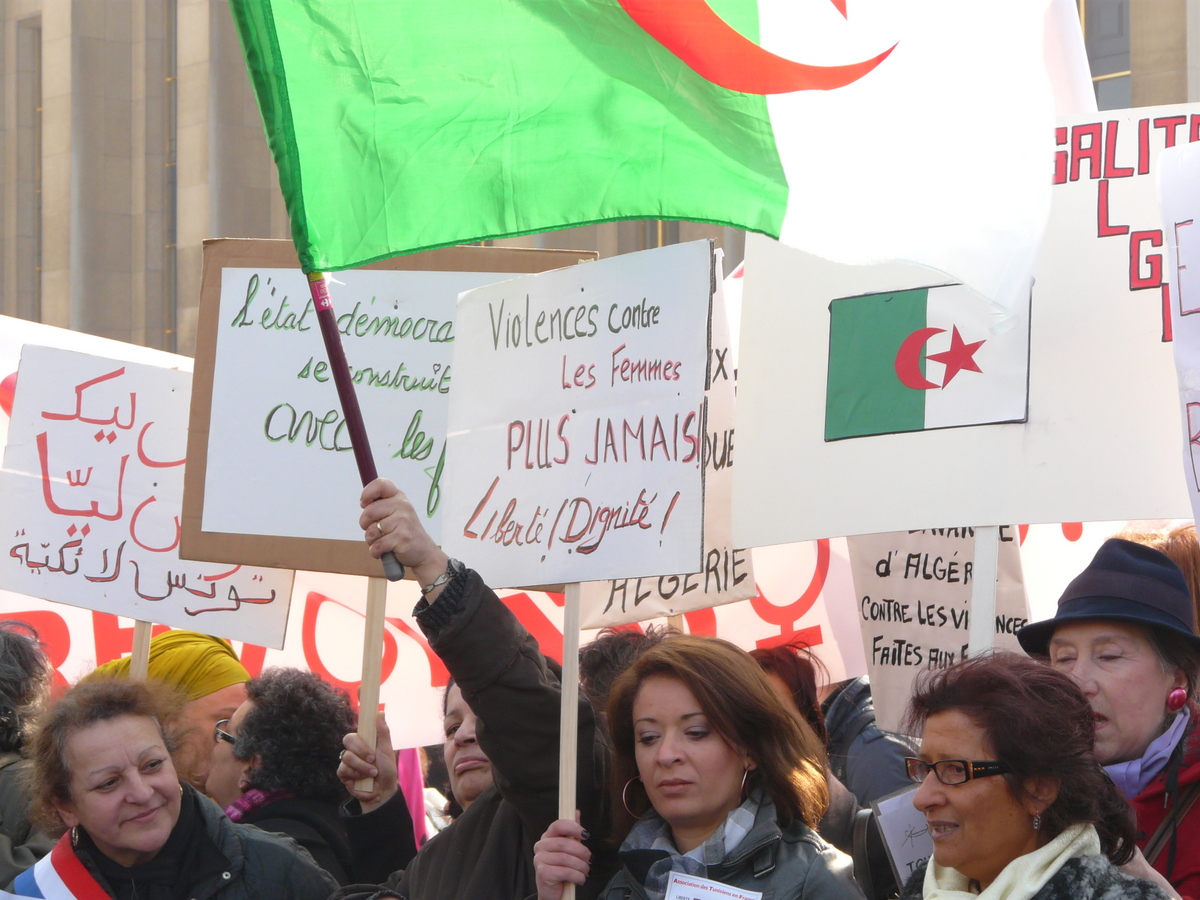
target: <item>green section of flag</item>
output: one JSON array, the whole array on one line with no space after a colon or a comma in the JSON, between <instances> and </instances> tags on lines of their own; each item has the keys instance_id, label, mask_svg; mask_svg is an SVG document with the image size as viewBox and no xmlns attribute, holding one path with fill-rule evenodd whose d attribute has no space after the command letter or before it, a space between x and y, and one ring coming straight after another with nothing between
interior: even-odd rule
<instances>
[{"instance_id":1,"label":"green section of flag","mask_svg":"<svg viewBox=\"0 0 1200 900\"><path fill-rule=\"evenodd\" d=\"M347 269L382 257L457 243L619 219L655 218L705 221L778 235L788 193L763 97L730 92L703 79L645 33L614 0L230 0L288 207L298 254L305 271ZM754 0L721 0L720 9L737 28L758 31Z\"/></svg>"},{"instance_id":2,"label":"green section of flag","mask_svg":"<svg viewBox=\"0 0 1200 900\"><path fill-rule=\"evenodd\" d=\"M897 352L907 335L926 326L927 289L917 289L833 300L830 307L831 314L826 406L825 441L852 437L919 430L924 427L925 391L910 389L900 381L895 368ZM920 371L924 374L926 364L923 347L920 352Z\"/></svg>"}]
</instances>

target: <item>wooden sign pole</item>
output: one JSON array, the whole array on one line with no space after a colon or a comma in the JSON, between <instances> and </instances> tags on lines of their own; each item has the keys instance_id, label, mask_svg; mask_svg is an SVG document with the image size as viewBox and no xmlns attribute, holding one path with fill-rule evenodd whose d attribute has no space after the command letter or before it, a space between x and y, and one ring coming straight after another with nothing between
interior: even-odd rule
<instances>
[{"instance_id":1,"label":"wooden sign pole","mask_svg":"<svg viewBox=\"0 0 1200 900\"><path fill-rule=\"evenodd\" d=\"M680 633L685 633L685 622L683 614L679 614L671 615L667 617L668 627Z\"/></svg>"},{"instance_id":2,"label":"wooden sign pole","mask_svg":"<svg viewBox=\"0 0 1200 900\"><path fill-rule=\"evenodd\" d=\"M148 667L150 644L152 633L152 626L150 622L135 619L132 651L130 665L130 678L134 680L145 680L148 675Z\"/></svg>"},{"instance_id":3,"label":"wooden sign pole","mask_svg":"<svg viewBox=\"0 0 1200 900\"><path fill-rule=\"evenodd\" d=\"M994 649L999 540L999 526L994 526L974 527L974 562L970 617L968 634L969 638L968 651L971 657L984 654Z\"/></svg>"},{"instance_id":4,"label":"wooden sign pole","mask_svg":"<svg viewBox=\"0 0 1200 900\"><path fill-rule=\"evenodd\" d=\"M565 586L561 696L559 781L559 818L574 820L576 813L576 799L578 732L580 606L581 583L572 583ZM563 888L562 900L574 900L576 885L567 883Z\"/></svg>"},{"instance_id":5,"label":"wooden sign pole","mask_svg":"<svg viewBox=\"0 0 1200 900\"><path fill-rule=\"evenodd\" d=\"M359 695L359 718L357 732L369 748L375 747L377 735L377 723L381 678L382 653L386 611L387 579L382 577L369 577L362 665L362 677ZM355 782L355 790L368 791L373 790L373 778L365 778Z\"/></svg>"}]
</instances>

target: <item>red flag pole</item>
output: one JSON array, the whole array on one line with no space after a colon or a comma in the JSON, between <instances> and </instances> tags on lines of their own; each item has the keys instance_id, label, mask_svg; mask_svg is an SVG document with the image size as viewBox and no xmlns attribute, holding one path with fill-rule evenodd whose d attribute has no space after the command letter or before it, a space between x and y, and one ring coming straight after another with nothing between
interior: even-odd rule
<instances>
[{"instance_id":1,"label":"red flag pole","mask_svg":"<svg viewBox=\"0 0 1200 900\"><path fill-rule=\"evenodd\" d=\"M311 294L315 307L331 370L346 423L361 481L364 486L378 477L356 394L338 330L326 279L323 273L313 272L307 275ZM392 552L387 552L381 560L387 580L398 581L404 577L404 569Z\"/></svg>"}]
</instances>

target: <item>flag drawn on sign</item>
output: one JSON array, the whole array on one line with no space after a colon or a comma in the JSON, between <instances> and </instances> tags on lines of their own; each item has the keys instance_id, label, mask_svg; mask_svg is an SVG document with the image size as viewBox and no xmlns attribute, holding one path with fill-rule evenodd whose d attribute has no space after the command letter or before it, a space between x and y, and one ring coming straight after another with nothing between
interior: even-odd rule
<instances>
[{"instance_id":1,"label":"flag drawn on sign","mask_svg":"<svg viewBox=\"0 0 1200 900\"><path fill-rule=\"evenodd\" d=\"M962 284L951 284L841 298L831 302L825 433L826 442L857 437L976 425L1026 421L1028 406L1029 344L1029 307L1027 298L1012 327L1000 333L993 332L986 300Z\"/></svg>"}]
</instances>

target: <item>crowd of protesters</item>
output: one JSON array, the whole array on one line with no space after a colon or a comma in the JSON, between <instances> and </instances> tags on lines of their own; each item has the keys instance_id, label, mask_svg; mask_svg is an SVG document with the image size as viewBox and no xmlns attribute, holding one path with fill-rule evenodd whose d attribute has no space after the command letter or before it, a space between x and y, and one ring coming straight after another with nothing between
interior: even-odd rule
<instances>
[{"instance_id":1,"label":"crowd of protesters","mask_svg":"<svg viewBox=\"0 0 1200 900\"><path fill-rule=\"evenodd\" d=\"M147 680L130 680L128 659L106 664L51 702L50 669L32 628L0 621L0 884L19 896L171 900L333 900L496 898L559 900L571 884L580 900L665 900L679 878L709 879L734 897L935 900L1108 900L1115 898L1200 900L1200 639L1195 632L1200 559L1194 528L1110 538L1063 593L1055 617L1025 626L1017 636L1027 654L994 653L919 674L905 718L907 737L878 729L866 678L831 684L819 660L802 645L744 651L727 642L660 629L607 631L581 651L576 764L577 817L558 819L561 671L478 574L441 552L402 493L382 479L363 490L361 523L372 555L393 552L423 587L414 616L452 677L443 700L445 794L413 797L382 716L373 747L361 740L349 697L309 671L272 668L251 679L226 640L172 631L152 640ZM898 880L870 804L916 782L911 803L925 816L934 855ZM419 813L430 802L429 828Z\"/></svg>"}]
</instances>

